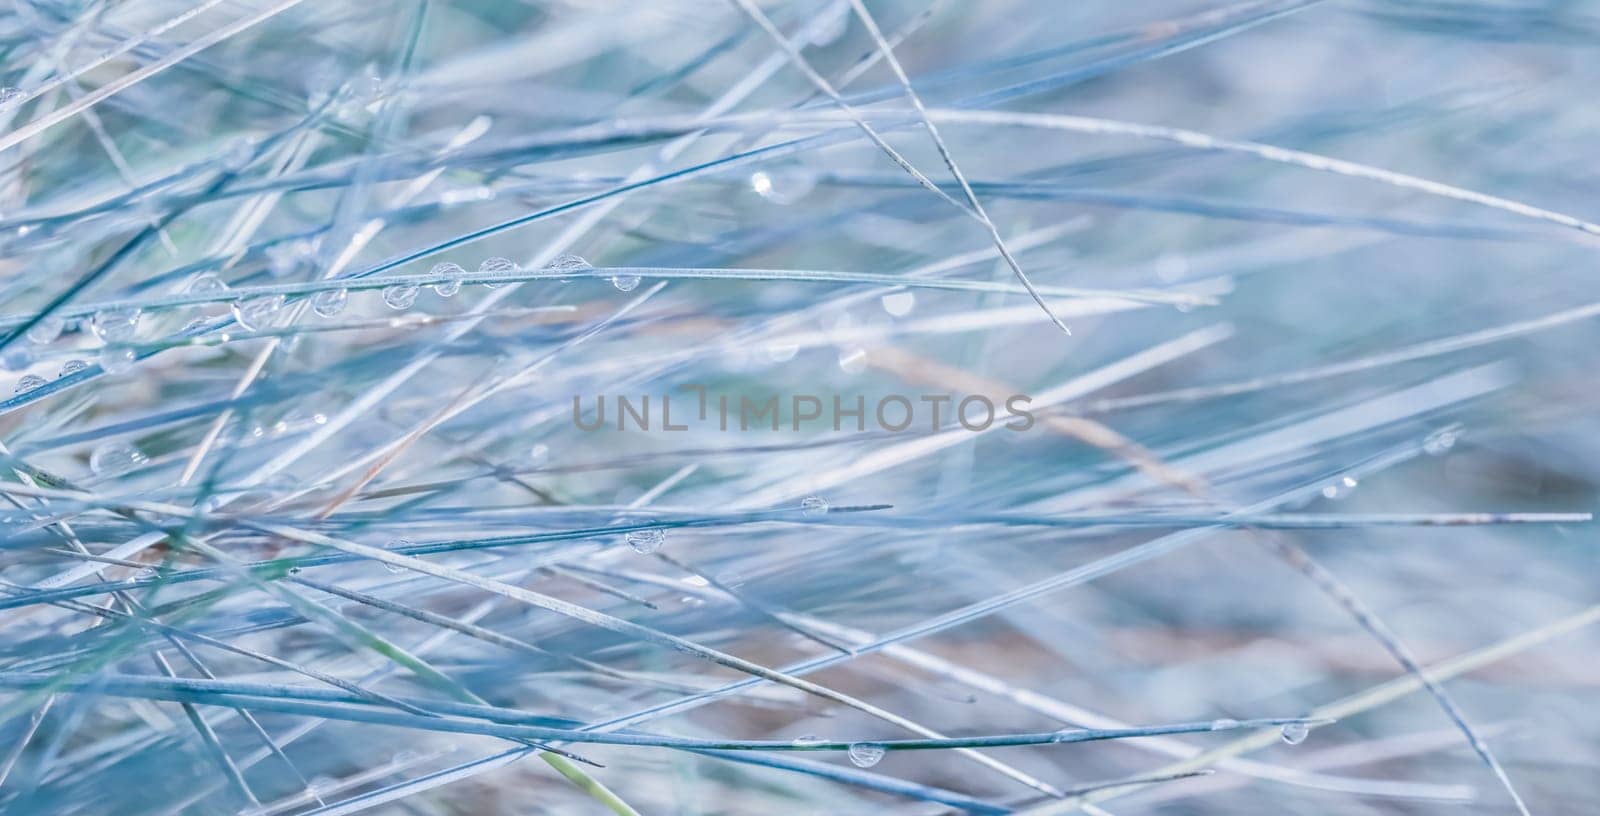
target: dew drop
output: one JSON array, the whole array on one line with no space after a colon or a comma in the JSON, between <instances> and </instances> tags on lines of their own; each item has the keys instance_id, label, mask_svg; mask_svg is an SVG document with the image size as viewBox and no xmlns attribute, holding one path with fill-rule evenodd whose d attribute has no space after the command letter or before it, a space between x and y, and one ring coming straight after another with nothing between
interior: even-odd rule
<instances>
[{"instance_id":1,"label":"dew drop","mask_svg":"<svg viewBox=\"0 0 1600 816\"><path fill-rule=\"evenodd\" d=\"M542 466L548 462L549 458L549 447L545 444L539 443L532 446L529 453L529 460L532 465L536 467Z\"/></svg>"},{"instance_id":2,"label":"dew drop","mask_svg":"<svg viewBox=\"0 0 1600 816\"><path fill-rule=\"evenodd\" d=\"M89 466L92 473L101 476L111 476L125 473L145 463L147 459L137 447L125 441L109 441L95 448L90 455Z\"/></svg>"},{"instance_id":3,"label":"dew drop","mask_svg":"<svg viewBox=\"0 0 1600 816\"><path fill-rule=\"evenodd\" d=\"M611 282L616 289L623 292L629 292L637 288L641 281L641 277L634 275L620 275L611 278Z\"/></svg>"},{"instance_id":4,"label":"dew drop","mask_svg":"<svg viewBox=\"0 0 1600 816\"><path fill-rule=\"evenodd\" d=\"M38 375L29 374L19 379L15 389L16 393L22 393L34 390L46 384L46 380Z\"/></svg>"},{"instance_id":5,"label":"dew drop","mask_svg":"<svg viewBox=\"0 0 1600 816\"><path fill-rule=\"evenodd\" d=\"M869 768L874 766L880 762L886 754L886 750L884 746L872 743L853 743L848 746L847 754L849 759L856 767Z\"/></svg>"},{"instance_id":6,"label":"dew drop","mask_svg":"<svg viewBox=\"0 0 1600 816\"><path fill-rule=\"evenodd\" d=\"M584 257L570 253L563 253L555 258L550 264L550 268L561 270L586 270L594 268Z\"/></svg>"},{"instance_id":7,"label":"dew drop","mask_svg":"<svg viewBox=\"0 0 1600 816\"><path fill-rule=\"evenodd\" d=\"M880 300L885 312L894 317L902 317L910 313L915 305L915 293L908 291L903 291L883 295Z\"/></svg>"},{"instance_id":8,"label":"dew drop","mask_svg":"<svg viewBox=\"0 0 1600 816\"><path fill-rule=\"evenodd\" d=\"M62 333L65 327L65 319L55 315L47 315L39 320L27 330L26 337L29 342L40 345L49 344L58 338Z\"/></svg>"},{"instance_id":9,"label":"dew drop","mask_svg":"<svg viewBox=\"0 0 1600 816\"><path fill-rule=\"evenodd\" d=\"M211 273L204 273L197 276L188 283L185 293L195 295L212 295L219 294L228 290L229 286L216 275Z\"/></svg>"},{"instance_id":10,"label":"dew drop","mask_svg":"<svg viewBox=\"0 0 1600 816\"><path fill-rule=\"evenodd\" d=\"M87 363L78 359L72 359L65 362L62 366L59 373L58 377L65 377L80 372L87 368Z\"/></svg>"},{"instance_id":11,"label":"dew drop","mask_svg":"<svg viewBox=\"0 0 1600 816\"><path fill-rule=\"evenodd\" d=\"M1446 428L1434 432L1424 439L1423 451L1430 456L1440 456L1449 452L1454 446L1458 438L1458 432L1452 428Z\"/></svg>"},{"instance_id":12,"label":"dew drop","mask_svg":"<svg viewBox=\"0 0 1600 816\"><path fill-rule=\"evenodd\" d=\"M803 735L793 739L791 744L797 747L809 747L823 744L827 741L817 735Z\"/></svg>"},{"instance_id":13,"label":"dew drop","mask_svg":"<svg viewBox=\"0 0 1600 816\"><path fill-rule=\"evenodd\" d=\"M435 293L442 297L452 297L460 291L461 283L458 276L465 274L465 270L456 263L445 262L434 265L430 271L430 275L441 279L432 286Z\"/></svg>"},{"instance_id":14,"label":"dew drop","mask_svg":"<svg viewBox=\"0 0 1600 816\"><path fill-rule=\"evenodd\" d=\"M818 496L811 496L802 500L801 507L803 515L810 516L820 516L828 513L830 508L828 501Z\"/></svg>"},{"instance_id":15,"label":"dew drop","mask_svg":"<svg viewBox=\"0 0 1600 816\"><path fill-rule=\"evenodd\" d=\"M1290 745L1296 745L1300 744L1306 740L1309 734L1310 729L1305 723L1288 723L1283 726L1281 730L1281 737L1284 742Z\"/></svg>"},{"instance_id":16,"label":"dew drop","mask_svg":"<svg viewBox=\"0 0 1600 816\"><path fill-rule=\"evenodd\" d=\"M1240 723L1238 720L1229 718L1220 718L1213 720L1210 724L1210 730L1214 731L1231 730L1240 727Z\"/></svg>"},{"instance_id":17,"label":"dew drop","mask_svg":"<svg viewBox=\"0 0 1600 816\"><path fill-rule=\"evenodd\" d=\"M91 329L97 338L107 343L127 341L134 336L141 314L138 308L122 308L120 309L107 309L96 312L91 318Z\"/></svg>"},{"instance_id":18,"label":"dew drop","mask_svg":"<svg viewBox=\"0 0 1600 816\"><path fill-rule=\"evenodd\" d=\"M419 289L417 285L411 284L397 284L382 289L382 296L386 305L393 309L402 310L410 308L415 302Z\"/></svg>"},{"instance_id":19,"label":"dew drop","mask_svg":"<svg viewBox=\"0 0 1600 816\"><path fill-rule=\"evenodd\" d=\"M11 86L0 87L0 111L13 106L20 99L26 95L24 91L19 88Z\"/></svg>"},{"instance_id":20,"label":"dew drop","mask_svg":"<svg viewBox=\"0 0 1600 816\"><path fill-rule=\"evenodd\" d=\"M664 543L666 536L665 530L656 528L629 531L625 536L626 543L636 552L643 554L649 554L658 551Z\"/></svg>"},{"instance_id":21,"label":"dew drop","mask_svg":"<svg viewBox=\"0 0 1600 816\"><path fill-rule=\"evenodd\" d=\"M520 270L520 266L509 259L502 257L492 257L483 261L480 265L478 271L483 274L502 275L511 275L516 273ZM485 282L484 285L489 288L497 288L506 284L504 282Z\"/></svg>"},{"instance_id":22,"label":"dew drop","mask_svg":"<svg viewBox=\"0 0 1600 816\"><path fill-rule=\"evenodd\" d=\"M229 305L233 315L240 326L249 331L255 331L265 328L281 308L284 300L283 295L266 295L257 297L235 300Z\"/></svg>"},{"instance_id":23,"label":"dew drop","mask_svg":"<svg viewBox=\"0 0 1600 816\"><path fill-rule=\"evenodd\" d=\"M348 301L348 292L344 289L331 289L318 292L311 299L312 309L317 315L327 318L334 317L344 309Z\"/></svg>"},{"instance_id":24,"label":"dew drop","mask_svg":"<svg viewBox=\"0 0 1600 816\"><path fill-rule=\"evenodd\" d=\"M136 363L137 356L132 349L124 348L108 348L101 350L97 357L98 362L102 369L108 373L119 373L129 370Z\"/></svg>"}]
</instances>

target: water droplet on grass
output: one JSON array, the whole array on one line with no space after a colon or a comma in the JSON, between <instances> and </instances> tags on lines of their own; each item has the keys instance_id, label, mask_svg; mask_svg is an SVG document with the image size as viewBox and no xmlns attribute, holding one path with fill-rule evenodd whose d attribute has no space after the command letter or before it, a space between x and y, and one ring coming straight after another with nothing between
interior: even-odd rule
<instances>
[{"instance_id":1,"label":"water droplet on grass","mask_svg":"<svg viewBox=\"0 0 1600 816\"><path fill-rule=\"evenodd\" d=\"M594 268L584 257L571 253L563 253L555 258L550 264L550 268L561 270L586 270Z\"/></svg>"},{"instance_id":2,"label":"water droplet on grass","mask_svg":"<svg viewBox=\"0 0 1600 816\"><path fill-rule=\"evenodd\" d=\"M26 333L26 337L29 342L40 345L49 344L58 338L62 333L65 327L65 319L54 315L47 315L36 322Z\"/></svg>"},{"instance_id":3,"label":"water droplet on grass","mask_svg":"<svg viewBox=\"0 0 1600 816\"><path fill-rule=\"evenodd\" d=\"M198 295L214 295L224 292L229 289L228 285L216 275L211 273L204 273L191 280L185 290L187 294Z\"/></svg>"},{"instance_id":4,"label":"water droplet on grass","mask_svg":"<svg viewBox=\"0 0 1600 816\"><path fill-rule=\"evenodd\" d=\"M1423 447L1424 452L1431 456L1440 456L1450 451L1454 446L1458 438L1458 432L1452 428L1446 428L1432 433L1424 440Z\"/></svg>"},{"instance_id":5,"label":"water droplet on grass","mask_svg":"<svg viewBox=\"0 0 1600 816\"><path fill-rule=\"evenodd\" d=\"M131 369L137 360L137 355L132 349L124 348L104 348L98 355L97 360L102 369L108 373L119 373Z\"/></svg>"},{"instance_id":6,"label":"water droplet on grass","mask_svg":"<svg viewBox=\"0 0 1600 816\"><path fill-rule=\"evenodd\" d=\"M810 516L818 516L823 515L829 512L830 506L826 499L816 496L811 496L802 500L801 507L803 515Z\"/></svg>"},{"instance_id":7,"label":"water droplet on grass","mask_svg":"<svg viewBox=\"0 0 1600 816\"><path fill-rule=\"evenodd\" d=\"M127 341L134 336L141 314L138 308L119 308L96 311L91 318L91 329L97 338L107 343Z\"/></svg>"},{"instance_id":8,"label":"water droplet on grass","mask_svg":"<svg viewBox=\"0 0 1600 816\"><path fill-rule=\"evenodd\" d=\"M34 390L46 384L46 380L40 376L30 374L19 379L15 389L16 393L22 393Z\"/></svg>"},{"instance_id":9,"label":"water droplet on grass","mask_svg":"<svg viewBox=\"0 0 1600 816\"><path fill-rule=\"evenodd\" d=\"M76 359L72 359L65 362L59 372L59 377L65 377L83 370L87 368L87 363L81 360Z\"/></svg>"},{"instance_id":10,"label":"water droplet on grass","mask_svg":"<svg viewBox=\"0 0 1600 816\"><path fill-rule=\"evenodd\" d=\"M882 307L889 315L896 317L902 317L910 313L915 305L915 294L908 291L885 294L880 300Z\"/></svg>"},{"instance_id":11,"label":"water droplet on grass","mask_svg":"<svg viewBox=\"0 0 1600 816\"><path fill-rule=\"evenodd\" d=\"M330 289L319 292L313 296L311 302L313 311L318 315L325 318L337 316L345 307L348 301L348 291L344 289Z\"/></svg>"},{"instance_id":12,"label":"water droplet on grass","mask_svg":"<svg viewBox=\"0 0 1600 816\"><path fill-rule=\"evenodd\" d=\"M1297 745L1305 741L1309 734L1310 729L1305 723L1290 723L1284 725L1281 730L1281 737L1284 742L1291 745Z\"/></svg>"},{"instance_id":13,"label":"water droplet on grass","mask_svg":"<svg viewBox=\"0 0 1600 816\"><path fill-rule=\"evenodd\" d=\"M283 295L267 295L232 301L230 306L233 316L240 326L249 331L256 331L265 328L280 310L284 300Z\"/></svg>"},{"instance_id":14,"label":"water droplet on grass","mask_svg":"<svg viewBox=\"0 0 1600 816\"><path fill-rule=\"evenodd\" d=\"M634 275L620 275L612 278L611 282L616 289L623 292L629 292L637 288L641 281L641 277Z\"/></svg>"},{"instance_id":15,"label":"water droplet on grass","mask_svg":"<svg viewBox=\"0 0 1600 816\"><path fill-rule=\"evenodd\" d=\"M658 551L664 543L666 535L664 530L657 528L644 529L629 531L625 536L626 543L636 552L643 554L649 554Z\"/></svg>"},{"instance_id":16,"label":"water droplet on grass","mask_svg":"<svg viewBox=\"0 0 1600 816\"><path fill-rule=\"evenodd\" d=\"M459 292L462 284L458 277L466 271L456 263L445 262L434 265L430 271L430 275L442 279L432 286L436 294L442 297L451 297Z\"/></svg>"},{"instance_id":17,"label":"water droplet on grass","mask_svg":"<svg viewBox=\"0 0 1600 816\"><path fill-rule=\"evenodd\" d=\"M483 261L480 265L478 271L483 274L504 275L514 274L520 270L520 266L509 259L502 257L492 257ZM496 288L505 285L505 281L490 281L483 284L489 288Z\"/></svg>"},{"instance_id":18,"label":"water droplet on grass","mask_svg":"<svg viewBox=\"0 0 1600 816\"><path fill-rule=\"evenodd\" d=\"M410 308L414 303L418 294L418 286L413 284L396 284L383 289L382 296L386 305L393 309L402 310Z\"/></svg>"},{"instance_id":19,"label":"water droplet on grass","mask_svg":"<svg viewBox=\"0 0 1600 816\"><path fill-rule=\"evenodd\" d=\"M90 471L96 475L104 476L117 475L128 472L147 461L143 453L132 444L124 441L112 441L101 444L92 451L89 461Z\"/></svg>"},{"instance_id":20,"label":"water droplet on grass","mask_svg":"<svg viewBox=\"0 0 1600 816\"><path fill-rule=\"evenodd\" d=\"M858 767L865 768L872 767L882 760L886 753L886 747L872 743L854 743L848 746L847 754L851 762Z\"/></svg>"}]
</instances>

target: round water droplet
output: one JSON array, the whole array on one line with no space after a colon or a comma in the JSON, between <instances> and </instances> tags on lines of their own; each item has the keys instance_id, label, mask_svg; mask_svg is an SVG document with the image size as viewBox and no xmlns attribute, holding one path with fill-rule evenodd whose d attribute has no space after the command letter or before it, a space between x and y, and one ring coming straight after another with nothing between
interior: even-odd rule
<instances>
[{"instance_id":1,"label":"round water droplet","mask_svg":"<svg viewBox=\"0 0 1600 816\"><path fill-rule=\"evenodd\" d=\"M915 293L908 291L885 294L880 300L883 309L890 315L896 317L902 317L910 313L915 305Z\"/></svg>"},{"instance_id":2,"label":"round water droplet","mask_svg":"<svg viewBox=\"0 0 1600 816\"><path fill-rule=\"evenodd\" d=\"M848 757L852 763L858 767L867 768L875 766L887 754L884 746L872 743L852 743L847 750Z\"/></svg>"},{"instance_id":3,"label":"round water droplet","mask_svg":"<svg viewBox=\"0 0 1600 816\"><path fill-rule=\"evenodd\" d=\"M340 313L345 307L348 301L348 292L344 289L331 289L318 292L311 298L312 310L321 317L333 317Z\"/></svg>"},{"instance_id":4,"label":"round water droplet","mask_svg":"<svg viewBox=\"0 0 1600 816\"><path fill-rule=\"evenodd\" d=\"M802 500L801 507L803 515L810 516L819 516L829 513L830 505L826 500L818 496L811 496Z\"/></svg>"},{"instance_id":5,"label":"round water droplet","mask_svg":"<svg viewBox=\"0 0 1600 816\"><path fill-rule=\"evenodd\" d=\"M625 536L626 543L635 551L641 554L648 554L653 553L660 549L664 543L666 535L664 530L657 528L648 528L646 529L629 531Z\"/></svg>"},{"instance_id":6,"label":"round water droplet","mask_svg":"<svg viewBox=\"0 0 1600 816\"><path fill-rule=\"evenodd\" d=\"M185 290L187 294L198 295L216 295L228 290L229 286L216 275L211 273L203 273L190 281Z\"/></svg>"},{"instance_id":7,"label":"round water droplet","mask_svg":"<svg viewBox=\"0 0 1600 816\"><path fill-rule=\"evenodd\" d=\"M542 443L539 443L532 446L529 453L529 457L530 463L536 467L541 466L548 462L550 452L548 446Z\"/></svg>"},{"instance_id":8,"label":"round water droplet","mask_svg":"<svg viewBox=\"0 0 1600 816\"><path fill-rule=\"evenodd\" d=\"M89 464L91 472L100 476L110 476L125 473L141 465L148 460L136 446L124 441L109 441L95 448L90 455Z\"/></svg>"},{"instance_id":9,"label":"round water droplet","mask_svg":"<svg viewBox=\"0 0 1600 816\"><path fill-rule=\"evenodd\" d=\"M91 318L91 329L96 336L105 343L124 342L133 339L141 314L138 308L121 308L97 311Z\"/></svg>"},{"instance_id":10,"label":"round water droplet","mask_svg":"<svg viewBox=\"0 0 1600 816\"><path fill-rule=\"evenodd\" d=\"M515 262L503 257L492 257L482 261L477 272L484 274L499 275L511 275L517 273L521 267ZM483 284L489 288L496 288L505 285L505 281L487 281Z\"/></svg>"},{"instance_id":11,"label":"round water droplet","mask_svg":"<svg viewBox=\"0 0 1600 816\"><path fill-rule=\"evenodd\" d=\"M1309 734L1310 729L1305 723L1288 723L1283 726L1281 730L1281 737L1284 742L1291 745L1297 745L1305 741Z\"/></svg>"},{"instance_id":12,"label":"round water droplet","mask_svg":"<svg viewBox=\"0 0 1600 816\"><path fill-rule=\"evenodd\" d=\"M634 275L622 275L612 277L611 282L616 289L623 292L628 292L637 288L641 281L641 277Z\"/></svg>"},{"instance_id":13,"label":"round water droplet","mask_svg":"<svg viewBox=\"0 0 1600 816\"><path fill-rule=\"evenodd\" d=\"M1240 723L1238 720L1229 718L1220 718L1213 720L1210 724L1210 729L1213 731L1230 730L1240 728Z\"/></svg>"},{"instance_id":14,"label":"round water droplet","mask_svg":"<svg viewBox=\"0 0 1600 816\"><path fill-rule=\"evenodd\" d=\"M465 270L455 263L445 262L434 265L429 274L442 280L432 285L435 293L442 297L452 297L460 291L461 283L458 276L465 274Z\"/></svg>"},{"instance_id":15,"label":"round water droplet","mask_svg":"<svg viewBox=\"0 0 1600 816\"><path fill-rule=\"evenodd\" d=\"M62 378L81 371L87 368L87 363L78 359L72 359L65 362L62 366L58 376Z\"/></svg>"},{"instance_id":16,"label":"round water droplet","mask_svg":"<svg viewBox=\"0 0 1600 816\"><path fill-rule=\"evenodd\" d=\"M137 360L137 355L132 349L124 348L108 348L101 349L97 357L97 361L103 370L108 373L120 373L131 369Z\"/></svg>"},{"instance_id":17,"label":"round water droplet","mask_svg":"<svg viewBox=\"0 0 1600 816\"><path fill-rule=\"evenodd\" d=\"M1434 432L1427 437L1423 444L1423 451L1431 456L1440 456L1449 452L1454 446L1458 438L1458 432L1451 427Z\"/></svg>"},{"instance_id":18,"label":"round water droplet","mask_svg":"<svg viewBox=\"0 0 1600 816\"><path fill-rule=\"evenodd\" d=\"M40 345L50 344L62 334L66 322L64 318L54 315L47 315L35 323L26 333L26 337L29 342Z\"/></svg>"},{"instance_id":19,"label":"round water droplet","mask_svg":"<svg viewBox=\"0 0 1600 816\"><path fill-rule=\"evenodd\" d=\"M267 327L280 310L284 300L283 295L266 295L233 301L230 306L233 316L240 326L249 331L257 331Z\"/></svg>"},{"instance_id":20,"label":"round water droplet","mask_svg":"<svg viewBox=\"0 0 1600 816\"><path fill-rule=\"evenodd\" d=\"M386 305L393 309L400 310L408 309L414 304L419 290L417 285L411 284L397 284L382 289L382 296Z\"/></svg>"},{"instance_id":21,"label":"round water droplet","mask_svg":"<svg viewBox=\"0 0 1600 816\"><path fill-rule=\"evenodd\" d=\"M46 384L46 380L40 376L30 374L19 379L16 385L15 392L20 393L31 391Z\"/></svg>"},{"instance_id":22,"label":"round water droplet","mask_svg":"<svg viewBox=\"0 0 1600 816\"><path fill-rule=\"evenodd\" d=\"M585 270L594 268L584 257L570 253L563 253L551 261L550 268L561 270Z\"/></svg>"}]
</instances>

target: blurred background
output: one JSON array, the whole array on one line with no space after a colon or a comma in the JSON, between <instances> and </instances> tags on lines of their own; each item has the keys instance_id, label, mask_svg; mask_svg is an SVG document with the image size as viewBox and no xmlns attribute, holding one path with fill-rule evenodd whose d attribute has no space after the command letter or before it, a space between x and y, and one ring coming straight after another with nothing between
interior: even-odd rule
<instances>
[{"instance_id":1,"label":"blurred background","mask_svg":"<svg viewBox=\"0 0 1600 816\"><path fill-rule=\"evenodd\" d=\"M1585 813L1600 807L1595 496L1596 208L1600 5L1582 1L900 2L20 0L0 13L0 582L0 807L9 813L1338 813ZM688 383L729 396L1029 395L1040 421L1027 432L938 429L835 431L826 421L763 431L578 430L573 399L673 394L675 422ZM1043 745L1051 732L1167 725L1178 733Z\"/></svg>"}]
</instances>

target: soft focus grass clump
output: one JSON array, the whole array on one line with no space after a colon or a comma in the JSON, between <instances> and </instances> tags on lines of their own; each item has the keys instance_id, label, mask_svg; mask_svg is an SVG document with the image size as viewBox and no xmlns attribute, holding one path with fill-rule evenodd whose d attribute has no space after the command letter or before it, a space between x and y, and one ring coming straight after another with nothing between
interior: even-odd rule
<instances>
[{"instance_id":1,"label":"soft focus grass clump","mask_svg":"<svg viewBox=\"0 0 1600 816\"><path fill-rule=\"evenodd\" d=\"M1583 3L1217 2L403 2L19 0L0 20L0 614L0 810L16 814L679 813L1582 813L1596 808L1596 561L1587 520L1596 490L1594 220L1598 8ZM715 399L781 400L779 425L632 429L581 430L573 405L672 395L676 421L694 418L696 390ZM1031 428L963 428L963 398L1029 396ZM868 405L865 423L790 422L794 394ZM917 411L906 430L885 429L870 407L897 395Z\"/></svg>"}]
</instances>

